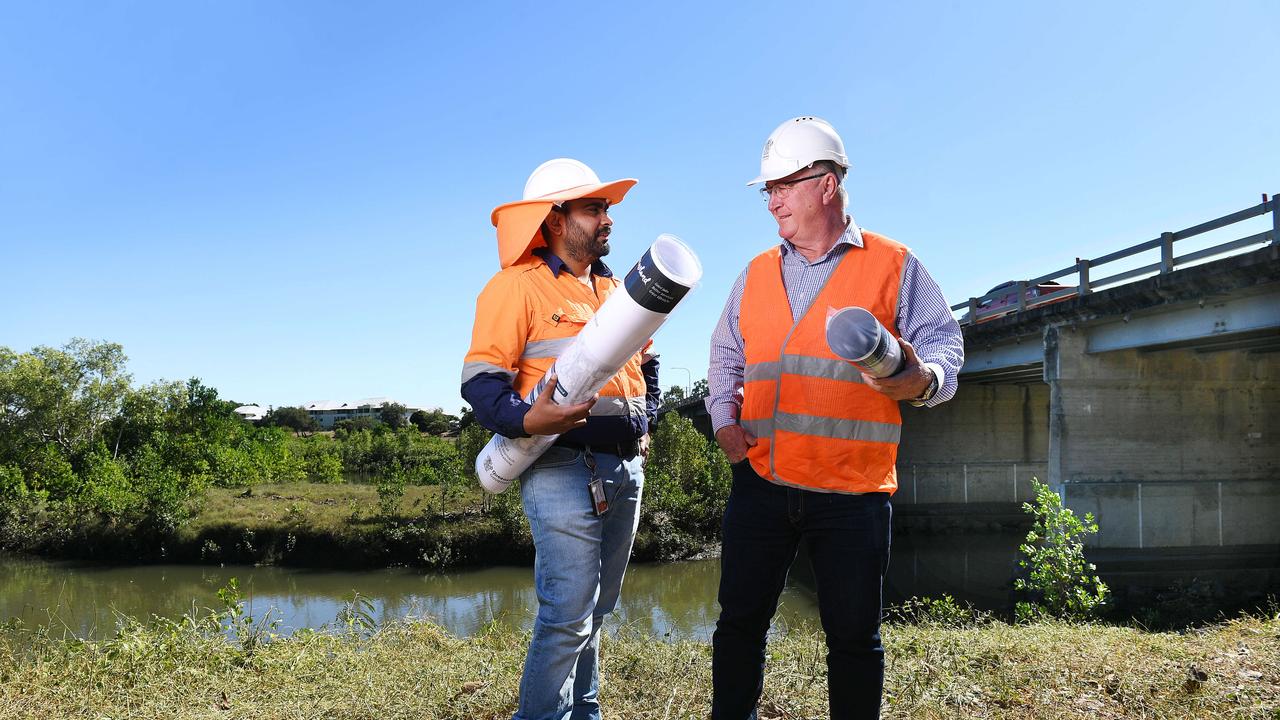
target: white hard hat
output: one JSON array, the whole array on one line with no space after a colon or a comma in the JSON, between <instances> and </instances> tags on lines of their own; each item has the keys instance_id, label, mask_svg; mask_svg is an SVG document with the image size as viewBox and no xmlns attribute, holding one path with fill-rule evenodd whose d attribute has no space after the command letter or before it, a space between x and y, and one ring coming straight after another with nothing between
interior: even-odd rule
<instances>
[{"instance_id":1,"label":"white hard hat","mask_svg":"<svg viewBox=\"0 0 1280 720\"><path fill-rule=\"evenodd\" d=\"M823 119L810 116L804 116L787 120L776 128L767 139L762 152L760 175L746 184L752 185L785 177L819 161L831 161L847 170L849 165L842 140L831 125Z\"/></svg>"},{"instance_id":2,"label":"white hard hat","mask_svg":"<svg viewBox=\"0 0 1280 720\"><path fill-rule=\"evenodd\" d=\"M491 221L497 229L500 265L505 268L525 257L543 240L539 229L552 207L569 200L584 198L604 198L612 205L620 202L637 180L625 179L603 183L591 168L578 160L567 158L557 158L541 163L527 179L521 200L505 203L495 208L491 214Z\"/></svg>"},{"instance_id":3,"label":"white hard hat","mask_svg":"<svg viewBox=\"0 0 1280 720\"><path fill-rule=\"evenodd\" d=\"M559 194L575 188L601 184L598 175L587 165L577 160L569 158L556 158L542 163L529 176L524 187L523 200L531 200Z\"/></svg>"}]
</instances>

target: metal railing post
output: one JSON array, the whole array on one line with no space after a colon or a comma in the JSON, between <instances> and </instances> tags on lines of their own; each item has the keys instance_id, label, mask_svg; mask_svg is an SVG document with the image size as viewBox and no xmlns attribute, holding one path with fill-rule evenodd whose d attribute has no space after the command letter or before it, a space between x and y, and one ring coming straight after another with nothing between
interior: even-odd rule
<instances>
[{"instance_id":1,"label":"metal railing post","mask_svg":"<svg viewBox=\"0 0 1280 720\"><path fill-rule=\"evenodd\" d=\"M1161 251L1160 274L1166 274L1173 271L1174 267L1173 244L1173 232L1163 232L1161 235Z\"/></svg>"},{"instance_id":2,"label":"metal railing post","mask_svg":"<svg viewBox=\"0 0 1280 720\"><path fill-rule=\"evenodd\" d=\"M1026 299L1027 281L1019 280L1016 285L1017 295L1017 308L1019 312L1026 310Z\"/></svg>"},{"instance_id":3,"label":"metal railing post","mask_svg":"<svg viewBox=\"0 0 1280 720\"><path fill-rule=\"evenodd\" d=\"M969 314L968 315L968 324L975 324L978 319L978 300L974 297L970 297L968 303Z\"/></svg>"},{"instance_id":4,"label":"metal railing post","mask_svg":"<svg viewBox=\"0 0 1280 720\"><path fill-rule=\"evenodd\" d=\"M1273 221L1273 227L1271 244L1273 247L1280 246L1280 211L1280 196L1273 194L1270 202Z\"/></svg>"},{"instance_id":5,"label":"metal railing post","mask_svg":"<svg viewBox=\"0 0 1280 720\"><path fill-rule=\"evenodd\" d=\"M1077 293L1081 296L1089 294L1091 291L1089 275L1090 267L1090 260L1077 258L1077 271L1079 275L1079 280Z\"/></svg>"}]
</instances>

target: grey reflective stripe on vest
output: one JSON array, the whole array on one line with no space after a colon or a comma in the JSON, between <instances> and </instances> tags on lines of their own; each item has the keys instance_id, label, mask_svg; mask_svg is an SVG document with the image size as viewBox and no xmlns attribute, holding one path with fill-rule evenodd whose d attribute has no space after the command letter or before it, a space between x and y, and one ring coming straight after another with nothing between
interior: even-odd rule
<instances>
[{"instance_id":1,"label":"grey reflective stripe on vest","mask_svg":"<svg viewBox=\"0 0 1280 720\"><path fill-rule=\"evenodd\" d=\"M521 360L555 358L560 356L572 341L574 337L533 341L526 344L521 355Z\"/></svg>"},{"instance_id":2,"label":"grey reflective stripe on vest","mask_svg":"<svg viewBox=\"0 0 1280 720\"><path fill-rule=\"evenodd\" d=\"M812 377L824 378L862 384L861 372L853 365L843 360L792 354L782 356L780 361L753 363L744 367L744 382L777 380L781 373Z\"/></svg>"},{"instance_id":3,"label":"grey reflective stripe on vest","mask_svg":"<svg viewBox=\"0 0 1280 720\"><path fill-rule=\"evenodd\" d=\"M485 362L469 362L464 364L461 380L464 384L476 376L485 373L494 373L501 374L507 377L509 381L514 381L516 373L501 367Z\"/></svg>"},{"instance_id":4,"label":"grey reflective stripe on vest","mask_svg":"<svg viewBox=\"0 0 1280 720\"><path fill-rule=\"evenodd\" d=\"M776 361L764 362L747 364L744 368L744 382L777 380L779 373L780 363Z\"/></svg>"},{"instance_id":5,"label":"grey reflective stripe on vest","mask_svg":"<svg viewBox=\"0 0 1280 720\"><path fill-rule=\"evenodd\" d=\"M647 402L645 397L638 397L634 398L628 398L628 402L630 406L631 413L637 416L642 416L647 414Z\"/></svg>"},{"instance_id":6,"label":"grey reflective stripe on vest","mask_svg":"<svg viewBox=\"0 0 1280 720\"><path fill-rule=\"evenodd\" d=\"M596 402L589 411L589 415L602 416L625 416L629 414L627 399L623 397L613 396L601 396Z\"/></svg>"},{"instance_id":7,"label":"grey reflective stripe on vest","mask_svg":"<svg viewBox=\"0 0 1280 720\"><path fill-rule=\"evenodd\" d=\"M645 414L645 398L629 398L617 396L601 396L592 407L588 414L599 416L638 416Z\"/></svg>"},{"instance_id":8,"label":"grey reflective stripe on vest","mask_svg":"<svg viewBox=\"0 0 1280 720\"><path fill-rule=\"evenodd\" d=\"M899 443L900 437L901 425L871 421L842 419L777 412L773 418L739 421L743 427L757 437L773 438L775 429L800 434L828 438L890 443Z\"/></svg>"},{"instance_id":9,"label":"grey reflective stripe on vest","mask_svg":"<svg viewBox=\"0 0 1280 720\"><path fill-rule=\"evenodd\" d=\"M825 378L842 381L862 384L861 372L854 366L843 360L792 354L783 355L781 362L781 372L789 374Z\"/></svg>"},{"instance_id":10,"label":"grey reflective stripe on vest","mask_svg":"<svg viewBox=\"0 0 1280 720\"><path fill-rule=\"evenodd\" d=\"M806 435L842 439L889 443L899 443L901 426L897 424L862 420L854 420L785 413L780 412L775 414L774 423L776 429Z\"/></svg>"},{"instance_id":11,"label":"grey reflective stripe on vest","mask_svg":"<svg viewBox=\"0 0 1280 720\"><path fill-rule=\"evenodd\" d=\"M773 418L764 418L756 420L739 420L740 425L754 436L758 438L764 437L771 438L773 434Z\"/></svg>"}]
</instances>

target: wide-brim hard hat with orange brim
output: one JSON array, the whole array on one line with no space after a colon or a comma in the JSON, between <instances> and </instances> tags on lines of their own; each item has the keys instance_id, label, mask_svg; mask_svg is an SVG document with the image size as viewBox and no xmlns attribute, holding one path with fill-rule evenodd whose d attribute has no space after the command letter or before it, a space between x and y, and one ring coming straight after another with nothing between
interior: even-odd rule
<instances>
[{"instance_id":1,"label":"wide-brim hard hat with orange brim","mask_svg":"<svg viewBox=\"0 0 1280 720\"><path fill-rule=\"evenodd\" d=\"M498 205L491 213L491 222L497 229L498 249L501 268L506 268L530 256L535 248L546 244L539 229L553 207L567 201L586 198L601 198L613 205L620 203L628 191L638 182L634 179L624 179L603 183L589 167L579 161L567 158L557 158L544 163L534 170L526 183L522 200Z\"/></svg>"}]
</instances>

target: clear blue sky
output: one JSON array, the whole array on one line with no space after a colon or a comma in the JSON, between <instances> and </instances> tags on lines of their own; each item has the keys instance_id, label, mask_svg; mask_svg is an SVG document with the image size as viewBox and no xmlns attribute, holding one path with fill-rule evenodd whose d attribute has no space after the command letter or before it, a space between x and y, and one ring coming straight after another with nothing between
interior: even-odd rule
<instances>
[{"instance_id":1,"label":"clear blue sky","mask_svg":"<svg viewBox=\"0 0 1280 720\"><path fill-rule=\"evenodd\" d=\"M1254 204L1262 192L1280 192L1280 86L1275 53L1280 10L1275 2L869 3L537 3L307 2L6 2L0 9L0 342L19 352L80 336L123 343L136 383L198 376L230 399L278 405L386 394L415 405L459 409L458 380L477 292L498 266L490 208L519 196L528 173L544 159L570 155L591 164L603 178L636 177L641 182L615 211L613 267L624 273L659 232L679 234L699 253L707 270L703 283L657 336L669 384L705 377L708 338L730 286L751 255L776 242L775 226L748 180L756 174L763 139L782 120L807 113L825 117L841 131L852 161L851 210L859 223L912 246L955 303L1007 279L1039 274Z\"/></svg>"}]
</instances>

